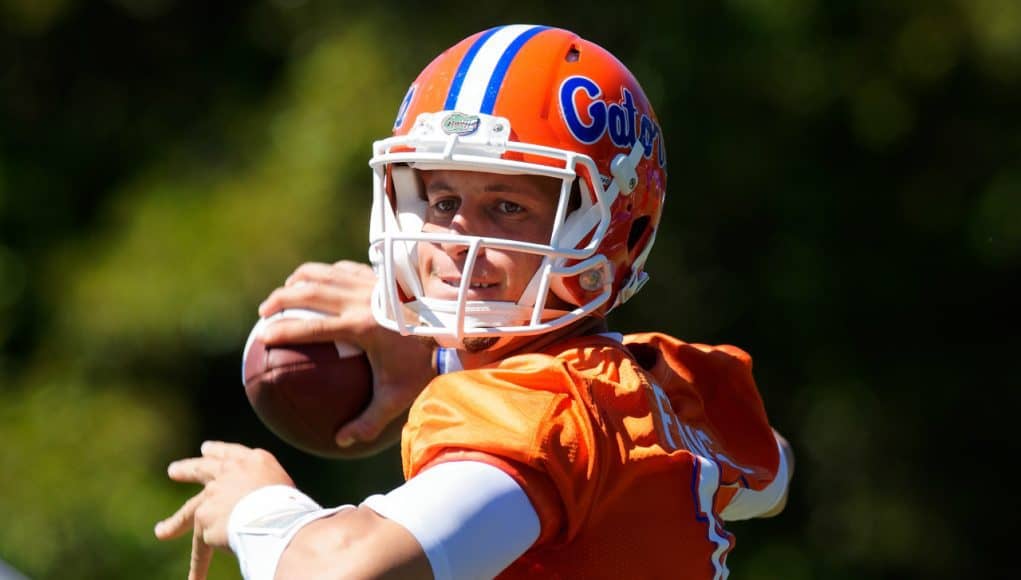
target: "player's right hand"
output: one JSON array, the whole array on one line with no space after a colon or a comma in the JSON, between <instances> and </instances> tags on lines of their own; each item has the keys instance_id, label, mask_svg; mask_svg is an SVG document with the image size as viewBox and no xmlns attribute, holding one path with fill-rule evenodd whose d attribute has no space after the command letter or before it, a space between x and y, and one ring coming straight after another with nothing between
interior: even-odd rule
<instances>
[{"instance_id":1,"label":"player's right hand","mask_svg":"<svg viewBox=\"0 0 1021 580\"><path fill-rule=\"evenodd\" d=\"M175 481L202 484L203 489L184 504L172 515L157 524L154 531L159 540L171 540L192 530L193 538L189 580L206 580L214 548L229 550L228 524L231 513L239 501L250 492L269 485L279 484L293 486L293 481L273 455L263 450L253 449L238 444L207 440L201 447L201 456L178 460L168 465L168 476Z\"/></svg>"},{"instance_id":2,"label":"player's right hand","mask_svg":"<svg viewBox=\"0 0 1021 580\"><path fill-rule=\"evenodd\" d=\"M399 440L400 430L412 402L435 374L432 364L432 347L413 336L403 336L378 325L371 311L371 295L376 282L375 274L370 266L352 261L341 261L333 264L307 262L298 267L259 307L259 316L266 317L287 308L306 308L336 315L321 319L304 320L292 319L281 320L267 327L262 336L267 345L317 342L342 341L357 345L366 352L373 370L374 390L372 400L363 413L342 427L337 434L338 445L351 451L352 458L377 451Z\"/></svg>"}]
</instances>

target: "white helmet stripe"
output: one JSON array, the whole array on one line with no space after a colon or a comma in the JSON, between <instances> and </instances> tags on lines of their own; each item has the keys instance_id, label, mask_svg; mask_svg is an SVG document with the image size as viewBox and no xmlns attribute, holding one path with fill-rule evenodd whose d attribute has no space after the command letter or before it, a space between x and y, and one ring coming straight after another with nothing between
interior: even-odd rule
<instances>
[{"instance_id":1,"label":"white helmet stripe","mask_svg":"<svg viewBox=\"0 0 1021 580\"><path fill-rule=\"evenodd\" d=\"M533 36L548 27L528 25L510 25L491 30L482 36L465 57L458 70L445 104L446 109L469 113L491 113L495 99L508 67L523 44Z\"/></svg>"}]
</instances>

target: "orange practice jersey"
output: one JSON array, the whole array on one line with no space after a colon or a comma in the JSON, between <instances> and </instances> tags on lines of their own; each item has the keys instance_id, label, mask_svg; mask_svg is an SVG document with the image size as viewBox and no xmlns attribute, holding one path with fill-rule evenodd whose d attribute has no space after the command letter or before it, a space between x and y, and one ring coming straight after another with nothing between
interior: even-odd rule
<instances>
[{"instance_id":1,"label":"orange practice jersey","mask_svg":"<svg viewBox=\"0 0 1021 580\"><path fill-rule=\"evenodd\" d=\"M735 542L718 515L739 487L761 490L773 480L779 466L778 448L752 377L750 356L735 347L686 344L661 333L625 336L624 345L603 336L583 337L562 343L544 353L515 356L485 368L442 375L431 382L413 406L401 443L406 478L440 462L470 459L496 465L515 478L528 495L539 516L542 530L535 544L501 574L500 578L725 578L725 558Z\"/></svg>"}]
</instances>

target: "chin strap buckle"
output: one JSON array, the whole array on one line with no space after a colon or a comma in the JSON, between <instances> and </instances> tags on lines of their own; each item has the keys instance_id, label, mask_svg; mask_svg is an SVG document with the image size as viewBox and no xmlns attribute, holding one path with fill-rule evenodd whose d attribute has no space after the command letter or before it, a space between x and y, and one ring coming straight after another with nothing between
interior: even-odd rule
<instances>
[{"instance_id":1,"label":"chin strap buckle","mask_svg":"<svg viewBox=\"0 0 1021 580\"><path fill-rule=\"evenodd\" d=\"M644 147L640 140L636 140L629 154L618 154L611 163L610 170L614 180L618 187L621 194L628 195L638 186L639 179L636 170L644 155Z\"/></svg>"}]
</instances>

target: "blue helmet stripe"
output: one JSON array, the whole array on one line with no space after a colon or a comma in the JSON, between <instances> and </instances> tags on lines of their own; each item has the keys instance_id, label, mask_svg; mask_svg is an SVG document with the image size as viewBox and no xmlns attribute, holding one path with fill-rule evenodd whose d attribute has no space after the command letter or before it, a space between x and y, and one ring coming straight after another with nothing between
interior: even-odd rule
<instances>
[{"instance_id":1,"label":"blue helmet stripe","mask_svg":"<svg viewBox=\"0 0 1021 580\"><path fill-rule=\"evenodd\" d=\"M540 32L549 28L545 26L536 26L523 33L514 40L500 58L489 81L480 110L483 114L492 114L496 99L503 81L510 66L517 54L525 43Z\"/></svg>"},{"instance_id":2,"label":"blue helmet stripe","mask_svg":"<svg viewBox=\"0 0 1021 580\"><path fill-rule=\"evenodd\" d=\"M452 110L454 109L461 90L464 79L474 59L481 48L491 36L503 28L502 26L489 29L481 35L469 49L463 58L456 72L444 105L444 110Z\"/></svg>"}]
</instances>

